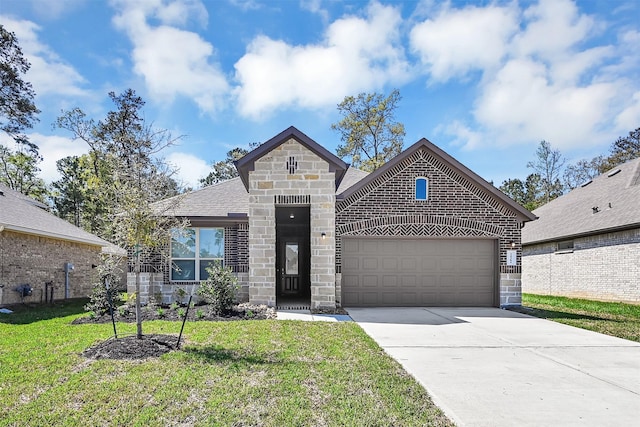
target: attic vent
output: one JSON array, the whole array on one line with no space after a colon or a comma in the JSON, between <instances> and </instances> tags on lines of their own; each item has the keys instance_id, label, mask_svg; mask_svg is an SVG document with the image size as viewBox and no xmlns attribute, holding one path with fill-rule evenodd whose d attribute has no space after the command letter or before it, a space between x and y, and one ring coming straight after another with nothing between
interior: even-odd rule
<instances>
[{"instance_id":1,"label":"attic vent","mask_svg":"<svg viewBox=\"0 0 640 427\"><path fill-rule=\"evenodd\" d=\"M585 187L591 183L592 183L592 180L588 180L588 181L583 183L579 186L584 187Z\"/></svg>"},{"instance_id":2,"label":"attic vent","mask_svg":"<svg viewBox=\"0 0 640 427\"><path fill-rule=\"evenodd\" d=\"M611 177L619 173L620 171L621 173L621 169L616 169L612 171L607 174L608 177Z\"/></svg>"},{"instance_id":3,"label":"attic vent","mask_svg":"<svg viewBox=\"0 0 640 427\"><path fill-rule=\"evenodd\" d=\"M289 174L294 174L296 171L298 166L297 161L296 161L294 156L290 156L287 162L286 163L286 167L288 170Z\"/></svg>"}]
</instances>

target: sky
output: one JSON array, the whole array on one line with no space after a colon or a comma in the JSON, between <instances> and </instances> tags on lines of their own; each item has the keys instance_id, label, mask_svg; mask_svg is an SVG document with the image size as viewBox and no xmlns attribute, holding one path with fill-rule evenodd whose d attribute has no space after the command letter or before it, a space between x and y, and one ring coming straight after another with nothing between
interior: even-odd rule
<instances>
[{"instance_id":1,"label":"sky","mask_svg":"<svg viewBox=\"0 0 640 427\"><path fill-rule=\"evenodd\" d=\"M640 126L640 0L445 1L227 0L1 0L0 23L15 33L31 68L24 78L34 86L40 121L27 133L43 154L42 177L48 182L59 178L54 162L66 156L84 154L89 148L52 125L61 112L77 107L98 121L114 107L107 94L133 88L145 101L144 118L158 128L170 130L180 143L162 152L166 160L179 169L177 177L183 185L198 188L198 179L207 175L213 162L224 159L228 150L267 140L292 125L334 153L341 137L330 126L341 118L336 107L346 96L374 92L386 94L397 88L402 96L395 118L406 126L405 148L425 137L495 186L509 178L525 178L531 171L526 168L541 140L547 140L571 162L605 153L612 142Z\"/></svg>"}]
</instances>

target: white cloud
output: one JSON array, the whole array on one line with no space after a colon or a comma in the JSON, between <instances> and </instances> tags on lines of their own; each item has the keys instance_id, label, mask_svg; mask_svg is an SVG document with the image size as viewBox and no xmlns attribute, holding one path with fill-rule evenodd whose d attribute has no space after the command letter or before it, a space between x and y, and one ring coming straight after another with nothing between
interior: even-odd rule
<instances>
[{"instance_id":1,"label":"white cloud","mask_svg":"<svg viewBox=\"0 0 640 427\"><path fill-rule=\"evenodd\" d=\"M533 144L545 139L562 150L608 144L611 137L637 127L639 103L638 97L631 94L640 92L640 83L628 77L637 68L639 61L636 53L640 45L640 38L634 30L619 35L618 43L596 45L594 36L607 30L604 24L580 12L571 0L542 0L521 11L517 5L453 8L448 4L423 21L415 25L410 34L411 46L424 64L431 82L444 82L453 78L468 79L471 71L480 72L471 120L458 122L441 128L466 148L477 148L488 145Z\"/></svg>"},{"instance_id":2,"label":"white cloud","mask_svg":"<svg viewBox=\"0 0 640 427\"><path fill-rule=\"evenodd\" d=\"M179 183L195 188L200 187L199 179L206 177L212 169L210 165L202 159L191 154L180 152L173 152L166 157L167 163L177 168L176 179Z\"/></svg>"},{"instance_id":3,"label":"white cloud","mask_svg":"<svg viewBox=\"0 0 640 427\"><path fill-rule=\"evenodd\" d=\"M300 5L301 9L306 10L312 13L317 14L322 18L323 22L328 22L329 18L329 12L322 7L322 0L300 0Z\"/></svg>"},{"instance_id":4,"label":"white cloud","mask_svg":"<svg viewBox=\"0 0 640 427\"><path fill-rule=\"evenodd\" d=\"M69 138L52 135L45 135L38 133L32 133L27 135L30 141L38 146L39 152L43 159L38 165L41 170L39 177L48 183L60 179L60 176L57 170L56 164L57 160L74 155L79 156L88 152L87 146L80 141L74 141ZM16 143L6 134L0 132L0 143L14 150L18 149Z\"/></svg>"},{"instance_id":5,"label":"white cloud","mask_svg":"<svg viewBox=\"0 0 640 427\"><path fill-rule=\"evenodd\" d=\"M218 64L211 61L215 52L213 46L196 33L177 28L186 25L190 19L195 19L203 26L207 21L207 11L199 1L176 1L152 0L147 2L113 1L114 6L120 10L113 20L116 27L126 32L134 46L133 53L134 71L144 78L150 97L159 102L171 103L176 96L191 98L203 112L212 113L222 108L229 87L227 81ZM153 26L148 23L152 19L160 20L161 25Z\"/></svg>"},{"instance_id":6,"label":"white cloud","mask_svg":"<svg viewBox=\"0 0 640 427\"><path fill-rule=\"evenodd\" d=\"M36 24L27 20L17 20L0 14L0 20L8 31L14 32L25 57L31 63L31 67L24 78L31 83L38 96L51 95L76 96L85 96L89 93L81 87L86 81L73 67L65 62L45 44L40 41L38 34L40 27Z\"/></svg>"},{"instance_id":7,"label":"white cloud","mask_svg":"<svg viewBox=\"0 0 640 427\"><path fill-rule=\"evenodd\" d=\"M327 28L322 44L295 46L264 36L258 36L249 44L246 54L235 64L236 76L240 86L236 88L239 112L244 116L256 119L263 118L276 109L293 106L308 108L321 108L336 104L346 95L379 88L389 83L400 83L409 79L409 65L405 58L399 31L401 19L398 9L373 2L366 8L366 17L348 16L335 21Z\"/></svg>"},{"instance_id":8,"label":"white cloud","mask_svg":"<svg viewBox=\"0 0 640 427\"><path fill-rule=\"evenodd\" d=\"M437 81L446 81L454 77L462 77L472 70L481 70L497 66L505 54L507 39L512 36L517 29L517 10L511 6L502 7L496 6L479 7L471 6L460 9L451 9L448 5L443 7L434 19L428 19L414 26L410 33L410 43L412 51L418 55L430 74L430 78Z\"/></svg>"}]
</instances>

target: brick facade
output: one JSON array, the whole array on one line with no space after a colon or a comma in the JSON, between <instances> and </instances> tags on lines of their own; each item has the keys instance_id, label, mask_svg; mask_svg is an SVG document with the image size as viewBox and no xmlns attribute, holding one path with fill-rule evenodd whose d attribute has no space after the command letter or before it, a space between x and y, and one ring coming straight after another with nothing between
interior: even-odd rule
<instances>
[{"instance_id":1,"label":"brick facade","mask_svg":"<svg viewBox=\"0 0 640 427\"><path fill-rule=\"evenodd\" d=\"M556 251L557 243L552 242L528 245L523 248L523 267L522 286L523 292L536 294L575 297L598 300L619 301L640 303L640 228L629 230L577 238L573 240L574 246L573 250Z\"/></svg>"},{"instance_id":2,"label":"brick facade","mask_svg":"<svg viewBox=\"0 0 640 427\"><path fill-rule=\"evenodd\" d=\"M337 278L336 293L339 300L341 275L341 236L395 236L491 238L499 241L499 288L501 305L519 305L521 301L520 280L520 251L518 251L517 266L506 267L506 251L514 243L516 249L520 247L520 225L515 213L481 187L460 174L424 149L419 149L368 185L336 204L336 264ZM415 200L415 177L428 177L428 201Z\"/></svg>"},{"instance_id":3,"label":"brick facade","mask_svg":"<svg viewBox=\"0 0 640 427\"><path fill-rule=\"evenodd\" d=\"M0 292L0 305L20 303L21 299L18 293L13 290L17 285L28 284L33 287L33 294L29 297L25 297L24 302L39 302L44 299L45 282L53 282L54 288L54 300L64 299L65 295L65 274L63 269L64 263L71 262L75 267L73 271L69 273L69 298L87 297L90 293L95 277L95 270L91 267L100 263L100 255L102 248L90 245L3 230L0 234L0 285L5 285Z\"/></svg>"},{"instance_id":4,"label":"brick facade","mask_svg":"<svg viewBox=\"0 0 640 427\"><path fill-rule=\"evenodd\" d=\"M173 302L184 302L178 296L178 288L184 290L188 301L188 295L193 295L197 301L196 292L199 286L199 282L193 281L170 281L170 260L159 253L162 252L169 253L166 247L163 251L159 251L150 255L143 255L141 282L141 302L146 303L151 299L155 301L167 304ZM224 224L213 221L204 221L193 218L193 227L219 227L224 228L224 266L231 268L238 279L239 291L236 299L241 302L249 301L248 262L248 223ZM129 261L127 279L127 292L135 294L135 277L132 253L129 253Z\"/></svg>"}]
</instances>

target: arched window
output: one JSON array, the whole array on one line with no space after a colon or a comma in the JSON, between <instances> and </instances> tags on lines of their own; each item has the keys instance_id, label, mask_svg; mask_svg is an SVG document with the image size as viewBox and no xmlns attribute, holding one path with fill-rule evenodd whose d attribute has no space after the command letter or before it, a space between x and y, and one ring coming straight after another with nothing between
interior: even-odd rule
<instances>
[{"instance_id":1,"label":"arched window","mask_svg":"<svg viewBox=\"0 0 640 427\"><path fill-rule=\"evenodd\" d=\"M415 180L415 200L428 200L428 179L424 177L417 177Z\"/></svg>"}]
</instances>

